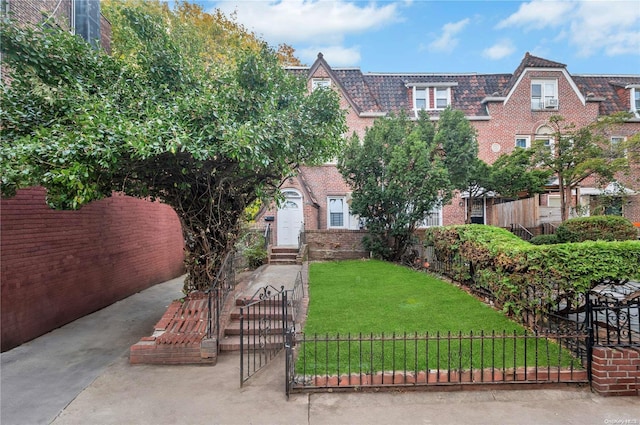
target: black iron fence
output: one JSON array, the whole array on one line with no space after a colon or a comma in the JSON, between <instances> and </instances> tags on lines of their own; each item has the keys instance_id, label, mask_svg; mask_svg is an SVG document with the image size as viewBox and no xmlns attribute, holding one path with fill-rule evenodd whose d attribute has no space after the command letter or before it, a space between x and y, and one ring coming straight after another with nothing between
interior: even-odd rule
<instances>
[{"instance_id":1,"label":"black iron fence","mask_svg":"<svg viewBox=\"0 0 640 425\"><path fill-rule=\"evenodd\" d=\"M640 283L631 282L613 284L609 283L596 288L590 295L590 321L592 329L594 345L608 347L640 347Z\"/></svg>"},{"instance_id":2,"label":"black iron fence","mask_svg":"<svg viewBox=\"0 0 640 425\"><path fill-rule=\"evenodd\" d=\"M569 348L573 346L586 346L587 335L583 333L568 334L512 333L503 332L479 333L437 333L390 335L334 335L289 337L287 345L287 395L291 392L327 388L360 389L396 386L420 386L493 384L588 383L586 354L576 357Z\"/></svg>"},{"instance_id":3,"label":"black iron fence","mask_svg":"<svg viewBox=\"0 0 640 425\"><path fill-rule=\"evenodd\" d=\"M221 266L211 287L205 291L207 295L207 338L211 338L216 337L219 342L222 332L220 324L220 318L222 310L228 296L234 289L236 284L234 262L234 252L230 252L226 256Z\"/></svg>"}]
</instances>

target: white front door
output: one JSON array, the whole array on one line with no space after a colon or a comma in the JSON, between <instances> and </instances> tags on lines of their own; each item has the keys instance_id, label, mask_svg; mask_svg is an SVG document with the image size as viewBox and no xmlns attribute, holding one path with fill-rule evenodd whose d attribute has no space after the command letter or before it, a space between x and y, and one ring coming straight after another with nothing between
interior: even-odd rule
<instances>
[{"instance_id":1,"label":"white front door","mask_svg":"<svg viewBox=\"0 0 640 425\"><path fill-rule=\"evenodd\" d=\"M297 246L298 242L298 236L303 223L303 208L302 197L294 191L284 191L286 200L282 206L278 209L277 218L277 245L280 246L292 245Z\"/></svg>"}]
</instances>

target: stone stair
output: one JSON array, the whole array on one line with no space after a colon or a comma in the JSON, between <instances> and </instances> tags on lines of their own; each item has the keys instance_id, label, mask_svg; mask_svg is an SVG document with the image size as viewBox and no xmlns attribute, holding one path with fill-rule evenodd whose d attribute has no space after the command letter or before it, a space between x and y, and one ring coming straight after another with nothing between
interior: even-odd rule
<instances>
[{"instance_id":1,"label":"stone stair","mask_svg":"<svg viewBox=\"0 0 640 425\"><path fill-rule=\"evenodd\" d=\"M275 348L283 343L283 316L278 302L267 301L263 303L261 308L253 307L245 307L244 330L244 339L246 346L250 349L258 348L260 343L260 333L262 328L262 334L266 336L265 348ZM231 313L231 320L225 328L224 337L219 344L220 351L225 352L234 352L240 350L240 325L241 307L252 301L240 298L236 300L236 306Z\"/></svg>"},{"instance_id":2,"label":"stone stair","mask_svg":"<svg viewBox=\"0 0 640 425\"><path fill-rule=\"evenodd\" d=\"M294 247L277 247L273 246L271 250L269 257L269 264L280 265L289 265L298 264L298 248Z\"/></svg>"}]
</instances>

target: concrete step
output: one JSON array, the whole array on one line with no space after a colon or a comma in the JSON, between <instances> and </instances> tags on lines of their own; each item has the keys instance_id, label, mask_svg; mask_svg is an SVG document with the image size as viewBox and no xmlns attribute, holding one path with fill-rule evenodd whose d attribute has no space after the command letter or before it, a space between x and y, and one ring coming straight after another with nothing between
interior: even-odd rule
<instances>
[{"instance_id":1,"label":"concrete step","mask_svg":"<svg viewBox=\"0 0 640 425\"><path fill-rule=\"evenodd\" d=\"M297 254L298 252L298 248L296 247L271 247L271 252L275 254Z\"/></svg>"}]
</instances>

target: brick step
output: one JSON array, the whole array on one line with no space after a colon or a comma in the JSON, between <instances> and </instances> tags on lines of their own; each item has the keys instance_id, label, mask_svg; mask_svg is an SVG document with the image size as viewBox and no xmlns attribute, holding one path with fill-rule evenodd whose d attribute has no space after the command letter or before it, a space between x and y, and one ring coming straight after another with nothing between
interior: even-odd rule
<instances>
[{"instance_id":1,"label":"brick step","mask_svg":"<svg viewBox=\"0 0 640 425\"><path fill-rule=\"evenodd\" d=\"M240 335L240 321L236 321L234 320L228 324L228 325L225 329L225 335L228 336L236 335ZM260 330L255 321L249 321L244 324L244 329L243 331L244 335L253 335L258 334ZM282 321L276 321L271 324L275 326L267 330L262 330L268 334L283 334Z\"/></svg>"},{"instance_id":2,"label":"brick step","mask_svg":"<svg viewBox=\"0 0 640 425\"><path fill-rule=\"evenodd\" d=\"M260 347L258 338L252 336L244 337L245 347L250 350L254 350L263 348L274 349L281 347L283 344L283 337L274 335L270 337L264 347ZM231 351L240 351L240 339L239 335L232 336L226 337L220 341L219 346L220 351L228 352Z\"/></svg>"},{"instance_id":3,"label":"brick step","mask_svg":"<svg viewBox=\"0 0 640 425\"><path fill-rule=\"evenodd\" d=\"M298 252L298 248L294 247L272 247L271 250L272 254L296 254L296 256Z\"/></svg>"},{"instance_id":4,"label":"brick step","mask_svg":"<svg viewBox=\"0 0 640 425\"><path fill-rule=\"evenodd\" d=\"M298 264L296 259L270 259L269 262L269 264L276 265L294 265Z\"/></svg>"},{"instance_id":5,"label":"brick step","mask_svg":"<svg viewBox=\"0 0 640 425\"><path fill-rule=\"evenodd\" d=\"M249 311L245 313L245 320L249 320L249 321L263 318L267 319L278 320L282 320L283 316L281 312L253 312ZM238 310L232 312L230 316L232 321L240 320L240 311ZM292 314L287 314L287 319L292 321Z\"/></svg>"},{"instance_id":6,"label":"brick step","mask_svg":"<svg viewBox=\"0 0 640 425\"><path fill-rule=\"evenodd\" d=\"M268 309L274 309L282 304L282 298L278 299L270 299L266 300L252 299L249 297L245 298L240 298L236 299L236 309L234 309L239 311L239 307L245 307L253 302L262 301L262 306ZM257 310L258 308L256 305L255 309ZM249 306L250 309L254 307ZM261 309L264 310L264 308Z\"/></svg>"}]
</instances>

